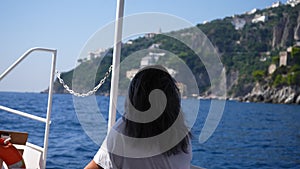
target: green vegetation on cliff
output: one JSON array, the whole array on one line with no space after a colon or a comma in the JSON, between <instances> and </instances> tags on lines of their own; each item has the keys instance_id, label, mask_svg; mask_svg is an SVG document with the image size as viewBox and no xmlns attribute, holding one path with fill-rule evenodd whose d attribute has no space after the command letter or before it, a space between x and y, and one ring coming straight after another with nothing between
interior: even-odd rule
<instances>
[{"instance_id":1,"label":"green vegetation on cliff","mask_svg":"<svg viewBox=\"0 0 300 169\"><path fill-rule=\"evenodd\" d=\"M264 81L264 78L268 76L268 68L271 63L279 63L279 51L285 51L290 46L295 45L300 39L300 5L293 7L286 5L282 5L276 8L270 8L256 11L254 14L243 14L216 20L203 24L198 24L197 27L203 31L210 40L220 54L221 60L226 69L227 78L228 94L232 96L243 96L252 90L256 81ZM189 67L195 76L199 87L199 91L203 94L208 91L210 85L207 73L205 67L198 58L195 53L182 43L163 34L158 34L151 38L142 37L132 40L132 44L124 44L122 47L121 60L138 51L149 48L153 44L160 44L159 48L163 50L171 52L181 58ZM62 78L71 86L80 90L83 92L93 88L93 86L86 87L86 84L98 84L110 65L112 58L112 49L109 50L104 58L97 58L81 63L74 69L68 72L62 74ZM287 85L299 85L300 79L300 65L299 48L294 47L292 52L290 65L285 67L279 67L273 74L269 83L274 86ZM108 93L110 82L110 77L99 92L100 93ZM192 33L192 28L172 32L173 34ZM63 92L62 86L56 81L55 88L55 92ZM132 66L139 68L139 61L132 60ZM169 60L163 60L172 67L173 62ZM120 76L126 76L125 72L121 72ZM257 18L265 18L264 20L256 21ZM72 79L75 84L79 86L72 86ZM73 77L75 72L77 79Z\"/></svg>"}]
</instances>

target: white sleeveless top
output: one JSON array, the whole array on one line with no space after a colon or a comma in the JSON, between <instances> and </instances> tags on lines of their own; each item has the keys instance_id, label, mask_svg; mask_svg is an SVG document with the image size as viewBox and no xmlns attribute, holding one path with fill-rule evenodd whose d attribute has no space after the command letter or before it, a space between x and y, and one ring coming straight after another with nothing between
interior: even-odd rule
<instances>
[{"instance_id":1,"label":"white sleeveless top","mask_svg":"<svg viewBox=\"0 0 300 169\"><path fill-rule=\"evenodd\" d=\"M180 152L175 155L171 155L159 154L151 157L139 158L125 157L111 153L108 153L107 148L107 138L106 138L96 154L93 159L95 163L105 169L112 169L110 168L117 169L190 169L190 166L192 158L192 152L191 143L187 146L188 153ZM110 150L120 146L114 139L118 138L112 133L109 137L110 142L109 146L111 147ZM114 128L123 128L124 124L122 118L115 123ZM131 145L121 145L124 146L128 146L125 148L131 147L133 150L135 147Z\"/></svg>"}]
</instances>

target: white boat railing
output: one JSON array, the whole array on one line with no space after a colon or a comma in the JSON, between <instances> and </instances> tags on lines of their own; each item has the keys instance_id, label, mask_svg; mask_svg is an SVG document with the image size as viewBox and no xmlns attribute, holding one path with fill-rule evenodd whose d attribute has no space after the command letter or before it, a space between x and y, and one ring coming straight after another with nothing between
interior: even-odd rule
<instances>
[{"instance_id":1,"label":"white boat railing","mask_svg":"<svg viewBox=\"0 0 300 169\"><path fill-rule=\"evenodd\" d=\"M37 150L42 151L42 163L40 167L42 168L46 168L46 163L48 147L48 142L50 126L51 120L50 122L51 117L52 103L53 87L55 74L55 70L56 60L57 50L55 49L36 47L37 48L32 48L27 51L17 60L8 68L0 75L0 81L11 71L24 59L30 54L35 51L40 51L53 53L52 54L51 69L49 86L48 97L48 102L47 109L46 118L33 115L28 113L13 109L0 105L0 110L2 110L18 115L32 119L38 121L45 123L44 143L42 147L30 143L26 143L26 146L30 147Z\"/></svg>"}]
</instances>

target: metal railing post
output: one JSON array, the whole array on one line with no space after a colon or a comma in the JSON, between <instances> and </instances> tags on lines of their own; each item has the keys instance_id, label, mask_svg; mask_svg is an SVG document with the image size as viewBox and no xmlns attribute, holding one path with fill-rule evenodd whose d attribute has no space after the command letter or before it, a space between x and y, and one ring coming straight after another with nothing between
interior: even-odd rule
<instances>
[{"instance_id":1,"label":"metal railing post","mask_svg":"<svg viewBox=\"0 0 300 169\"><path fill-rule=\"evenodd\" d=\"M109 111L108 126L108 132L114 124L116 120L116 106L118 94L119 73L120 56L121 52L122 34L123 21L124 7L124 0L118 0L117 5L116 13L115 30L114 44L112 70L111 82L110 97Z\"/></svg>"},{"instance_id":2,"label":"metal railing post","mask_svg":"<svg viewBox=\"0 0 300 169\"><path fill-rule=\"evenodd\" d=\"M45 131L44 138L44 145L43 162L44 162L43 167L46 168L46 162L48 147L48 142L50 127L50 123L52 107L53 86L54 84L55 71L56 59L57 51L55 50L52 55L52 61L51 72L49 85L48 98L47 114L46 117Z\"/></svg>"}]
</instances>

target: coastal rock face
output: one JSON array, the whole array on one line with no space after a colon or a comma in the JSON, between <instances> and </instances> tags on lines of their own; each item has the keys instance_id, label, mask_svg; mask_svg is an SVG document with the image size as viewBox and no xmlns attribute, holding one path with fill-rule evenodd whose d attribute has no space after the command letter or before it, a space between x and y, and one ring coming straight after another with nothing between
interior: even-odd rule
<instances>
[{"instance_id":1,"label":"coastal rock face","mask_svg":"<svg viewBox=\"0 0 300 169\"><path fill-rule=\"evenodd\" d=\"M292 44L291 38L297 41L300 39L300 12L296 12L293 17L290 17L290 15L286 13L282 14L283 15L280 19L277 25L274 26L272 32L272 48L274 49L282 47L286 47L285 48Z\"/></svg>"},{"instance_id":2,"label":"coastal rock face","mask_svg":"<svg viewBox=\"0 0 300 169\"><path fill-rule=\"evenodd\" d=\"M300 41L300 12L299 10L298 15L297 24L294 35L294 39L298 41L299 39Z\"/></svg>"},{"instance_id":3,"label":"coastal rock face","mask_svg":"<svg viewBox=\"0 0 300 169\"><path fill-rule=\"evenodd\" d=\"M298 104L300 104L300 94L297 98L295 103Z\"/></svg>"},{"instance_id":4,"label":"coastal rock face","mask_svg":"<svg viewBox=\"0 0 300 169\"><path fill-rule=\"evenodd\" d=\"M300 104L300 87L298 86L292 86L277 88L275 88L267 86L261 86L258 84L256 84L252 91L245 96L241 98L241 101L258 102L276 103L289 104Z\"/></svg>"}]
</instances>

